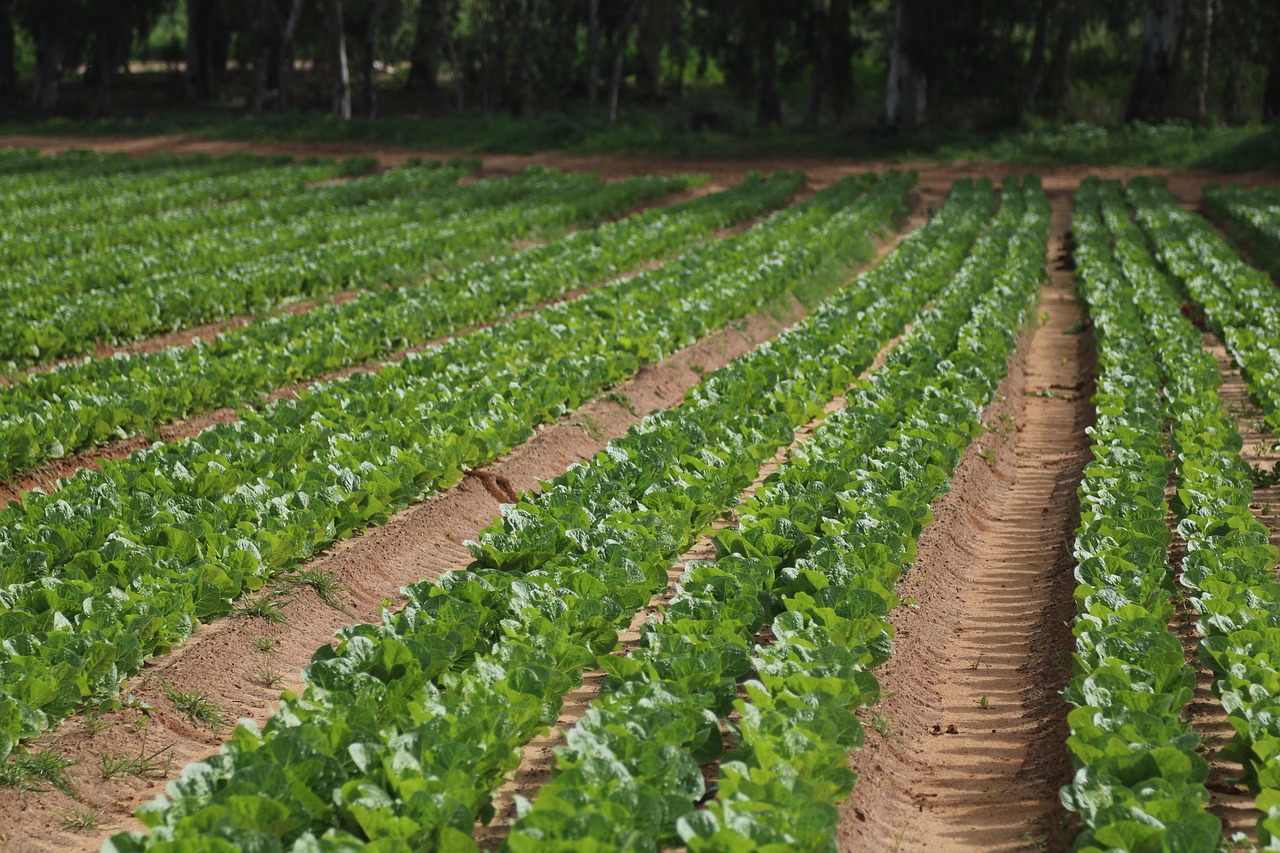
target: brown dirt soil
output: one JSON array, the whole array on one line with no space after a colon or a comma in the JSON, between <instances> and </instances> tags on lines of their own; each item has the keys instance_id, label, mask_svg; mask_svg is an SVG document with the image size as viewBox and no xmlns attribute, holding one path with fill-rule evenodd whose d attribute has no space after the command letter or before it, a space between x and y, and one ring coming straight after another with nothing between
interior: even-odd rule
<instances>
[{"instance_id":1,"label":"brown dirt soil","mask_svg":"<svg viewBox=\"0 0 1280 853\"><path fill-rule=\"evenodd\" d=\"M841 809L840 848L852 851L1003 851L1065 848L1064 815L1057 799L1057 790L1070 776L1065 750L1065 706L1058 694L1069 673L1073 582L1068 544L1077 509L1076 489L1088 454L1084 428L1090 420L1088 347L1084 335L1067 333L1083 316L1065 254L1065 234L1070 222L1068 194L1051 191L1054 207L1050 253L1052 276L994 401L984 414L985 431L963 456L948 494L934 505L935 520L922 533L916 565L898 586L904 603L890 617L897 631L893 655L879 673L886 698L867 715L867 743L850 761L860 780Z\"/></svg>"},{"instance_id":2,"label":"brown dirt soil","mask_svg":"<svg viewBox=\"0 0 1280 853\"><path fill-rule=\"evenodd\" d=\"M555 727L545 735L537 737L524 748L521 765L494 795L495 817L487 824L477 823L474 837L483 850L498 850L515 819L517 797L533 800L538 790L552 779L556 765L554 749L563 743L566 734L583 716L599 693L606 674L601 669L584 672L582 685L567 695ZM641 627L653 616L659 615L675 594L687 563L694 560L711 561L716 556L712 538L715 532L736 523L738 511L736 507L714 520L708 530L702 532L691 547L675 561L668 571L668 586L635 616L627 630L619 633L620 647L616 654L628 654L639 646ZM827 415L844 405L844 397L838 397L826 405L823 416L797 429L792 445L782 448L761 466L752 484L743 491L739 503L754 494L767 477L790 455L795 446L809 438ZM923 224L926 217L920 216L907 222L900 233L878 249L873 265L895 248L904 238ZM901 338L895 338L878 353L869 371L880 366L890 350Z\"/></svg>"},{"instance_id":3,"label":"brown dirt soil","mask_svg":"<svg viewBox=\"0 0 1280 853\"><path fill-rule=\"evenodd\" d=\"M171 654L151 660L120 692L152 706L148 712L132 706L94 718L80 714L31 744L33 751L50 750L77 763L68 770L77 798L53 790L19 797L12 789L0 789L0 850L96 850L108 834L139 826L131 811L163 790L163 785L187 764L212 754L230 732L194 722L179 712L165 690L200 691L223 710L228 722L246 718L262 723L274 711L280 690L300 688L300 672L314 651L344 625L377 619L384 600L397 607L403 604L400 587L468 565L471 557L462 543L473 536L522 490L536 488L574 463L586 459L649 413L679 404L701 377L771 338L804 316L804 307L794 300L777 309L750 316L732 329L718 331L656 365L644 367L617 390L631 405L600 396L490 465L470 473L456 488L397 513L387 524L341 542L309 562L306 568L330 572L342 583L341 612L323 604L308 586L289 587L284 626L254 617L227 618L202 627ZM163 750L154 773L102 779L101 756L136 756ZM100 830L66 829L65 817L87 809L99 816Z\"/></svg>"},{"instance_id":4,"label":"brown dirt soil","mask_svg":"<svg viewBox=\"0 0 1280 853\"><path fill-rule=\"evenodd\" d=\"M0 144L18 147L35 147L48 154L74 147L128 152L137 155L165 152L223 154L246 152L328 157L372 156L386 166L400 165L411 158L483 157L481 176L519 173L531 165L594 171L609 179L634 174L704 173L711 176L713 186L726 186L753 170L804 169L815 188L820 188L845 175L866 170L913 169L919 173L922 187L946 189L957 178L979 176L998 178L1013 172L1034 171L1040 175L1047 191L1073 191L1085 175L1125 179L1142 174L1167 178L1171 191L1181 199L1198 199L1204 183L1224 181L1225 175L1207 172L1175 172L1166 169L1074 166L1020 167L1016 165L885 161L811 157L770 157L735 159L675 159L652 156L626 157L604 154L573 154L558 152L543 152L530 155L488 154L382 146L370 143L261 143L211 140L181 135L162 135L147 137L95 137L81 138L33 135L0 136ZM1278 184L1280 176L1263 172L1232 174L1230 180L1243 186Z\"/></svg>"}]
</instances>

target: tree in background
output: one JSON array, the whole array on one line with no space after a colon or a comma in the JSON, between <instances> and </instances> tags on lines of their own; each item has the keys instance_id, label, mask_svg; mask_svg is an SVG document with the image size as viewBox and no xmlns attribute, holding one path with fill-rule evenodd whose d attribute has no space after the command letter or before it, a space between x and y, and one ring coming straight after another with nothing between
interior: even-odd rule
<instances>
[{"instance_id":1,"label":"tree in background","mask_svg":"<svg viewBox=\"0 0 1280 853\"><path fill-rule=\"evenodd\" d=\"M57 107L60 80L77 80L80 109L101 114L111 109L115 82L160 15L186 31L181 90L191 102L240 103L249 113L326 106L340 117L378 115L381 98L429 115L464 109L522 115L583 109L611 124L627 104L658 106L687 98L673 114L692 127L732 129L750 114L759 126L844 127L879 113L883 124L893 128L940 124L984 129L1089 113L1097 101L1131 119L1239 122L1253 116L1280 117L1280 3L1272 0L648 0L11 0L0 0L0 95L13 100L19 67L32 78L33 105L45 113ZM394 75L404 83L400 91L378 84Z\"/></svg>"}]
</instances>

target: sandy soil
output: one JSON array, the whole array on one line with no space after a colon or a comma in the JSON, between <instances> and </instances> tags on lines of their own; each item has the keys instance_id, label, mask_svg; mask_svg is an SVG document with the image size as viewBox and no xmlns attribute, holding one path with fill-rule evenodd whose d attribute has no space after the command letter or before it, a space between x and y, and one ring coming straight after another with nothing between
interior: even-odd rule
<instances>
[{"instance_id":1,"label":"sandy soil","mask_svg":"<svg viewBox=\"0 0 1280 853\"><path fill-rule=\"evenodd\" d=\"M917 564L898 586L905 603L890 616L898 632L893 656L879 673L886 697L868 716L868 744L850 759L860 778L852 796L842 806L840 849L866 851L1007 851L1063 848L1063 815L1056 793L1070 773L1065 748L1065 707L1058 693L1069 673L1072 576L1068 544L1076 509L1075 491L1088 453L1083 429L1089 421L1087 344L1083 335L1066 333L1082 319L1071 273L1061 259L1069 217L1069 197L1055 192L1049 267L1053 274L995 401L983 415L987 430L964 455L949 493L934 506L935 521L922 532Z\"/></svg>"}]
</instances>

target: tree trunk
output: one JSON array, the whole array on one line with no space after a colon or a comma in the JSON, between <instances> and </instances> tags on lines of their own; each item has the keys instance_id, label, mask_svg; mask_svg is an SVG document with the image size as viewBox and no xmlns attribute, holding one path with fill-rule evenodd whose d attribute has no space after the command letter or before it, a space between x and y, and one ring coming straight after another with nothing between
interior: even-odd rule
<instances>
[{"instance_id":1,"label":"tree trunk","mask_svg":"<svg viewBox=\"0 0 1280 853\"><path fill-rule=\"evenodd\" d=\"M1069 2L1064 5L1056 39L1041 89L1041 96L1042 109L1052 115L1058 115L1070 90L1070 58L1080 19L1074 4Z\"/></svg>"},{"instance_id":2,"label":"tree trunk","mask_svg":"<svg viewBox=\"0 0 1280 853\"><path fill-rule=\"evenodd\" d=\"M97 106L100 115L107 115L110 111L112 95L112 79L114 71L114 40L109 30L105 28L96 34L95 42L96 54L95 58L97 78Z\"/></svg>"},{"instance_id":3,"label":"tree trunk","mask_svg":"<svg viewBox=\"0 0 1280 853\"><path fill-rule=\"evenodd\" d=\"M759 14L757 18L757 57L758 67L757 90L757 124L762 127L773 125L782 126L783 116L778 81L777 36L772 14ZM770 4L773 0L765 0L765 4Z\"/></svg>"},{"instance_id":4,"label":"tree trunk","mask_svg":"<svg viewBox=\"0 0 1280 853\"><path fill-rule=\"evenodd\" d=\"M598 108L598 101L600 66L600 39L599 0L588 0L589 19L588 24L588 78L587 83L590 113L594 115Z\"/></svg>"},{"instance_id":5,"label":"tree trunk","mask_svg":"<svg viewBox=\"0 0 1280 853\"><path fill-rule=\"evenodd\" d=\"M279 79L277 106L278 111L283 112L290 108L293 91L295 48L296 38L303 12L304 0L291 0L289 13L281 33Z\"/></svg>"},{"instance_id":6,"label":"tree trunk","mask_svg":"<svg viewBox=\"0 0 1280 853\"><path fill-rule=\"evenodd\" d=\"M16 36L13 20L12 0L0 0L0 95L7 95L13 92L16 85L16 70L15 53Z\"/></svg>"},{"instance_id":7,"label":"tree trunk","mask_svg":"<svg viewBox=\"0 0 1280 853\"><path fill-rule=\"evenodd\" d=\"M1047 65L1046 53L1051 5L1055 0L1041 0L1037 8L1030 54L1024 74L1020 113L1026 113L1032 111L1040 93Z\"/></svg>"},{"instance_id":8,"label":"tree trunk","mask_svg":"<svg viewBox=\"0 0 1280 853\"><path fill-rule=\"evenodd\" d=\"M629 38L630 31L634 23L643 0L632 0L620 28L617 38L614 61L610 83L610 98L608 124L611 126L616 124L620 89L623 74L625 53Z\"/></svg>"},{"instance_id":9,"label":"tree trunk","mask_svg":"<svg viewBox=\"0 0 1280 853\"><path fill-rule=\"evenodd\" d=\"M650 0L646 4L637 26L638 67L637 72L637 94L643 101L654 101L660 96L661 58L663 39L663 26L665 14L665 0Z\"/></svg>"},{"instance_id":10,"label":"tree trunk","mask_svg":"<svg viewBox=\"0 0 1280 853\"><path fill-rule=\"evenodd\" d=\"M1210 71L1210 63L1214 22L1214 0L1203 0L1204 4L1203 15L1203 39L1201 47L1201 56L1199 84L1197 95L1197 112L1201 123L1208 121L1208 106L1207 99Z\"/></svg>"},{"instance_id":11,"label":"tree trunk","mask_svg":"<svg viewBox=\"0 0 1280 853\"><path fill-rule=\"evenodd\" d=\"M342 6L342 0L330 0L329 8L334 46L335 66L333 109L335 116L348 121L351 117L351 87L345 37L345 23Z\"/></svg>"},{"instance_id":12,"label":"tree trunk","mask_svg":"<svg viewBox=\"0 0 1280 853\"><path fill-rule=\"evenodd\" d=\"M250 111L254 116L262 113L265 96L269 49L267 44L262 43L254 53L252 61L251 88L248 107Z\"/></svg>"},{"instance_id":13,"label":"tree trunk","mask_svg":"<svg viewBox=\"0 0 1280 853\"><path fill-rule=\"evenodd\" d=\"M376 70L377 35L378 20L383 11L385 0L376 0L370 9L366 28L363 54L364 74L364 89L362 103L362 114L367 118L375 118L377 109Z\"/></svg>"},{"instance_id":14,"label":"tree trunk","mask_svg":"<svg viewBox=\"0 0 1280 853\"><path fill-rule=\"evenodd\" d=\"M1175 117L1178 111L1179 80L1181 68L1182 14L1183 0L1152 0L1145 13L1140 62L1131 90L1126 111L1126 120L1157 121Z\"/></svg>"},{"instance_id":15,"label":"tree trunk","mask_svg":"<svg viewBox=\"0 0 1280 853\"><path fill-rule=\"evenodd\" d=\"M516 117L523 115L529 96L528 85L528 51L532 36L533 20L535 12L535 0L524 0L521 16L518 24L514 58L512 64L506 99L506 106L512 115Z\"/></svg>"},{"instance_id":16,"label":"tree trunk","mask_svg":"<svg viewBox=\"0 0 1280 853\"><path fill-rule=\"evenodd\" d=\"M890 58L885 104L885 125L892 129L919 127L923 123L926 106L926 81L923 75L916 72L906 54L909 24L905 15L903 5L900 1L896 7L893 39Z\"/></svg>"},{"instance_id":17,"label":"tree trunk","mask_svg":"<svg viewBox=\"0 0 1280 853\"><path fill-rule=\"evenodd\" d=\"M46 24L37 34L35 74L33 96L33 104L39 111L50 112L56 107L61 57L63 47L61 34L51 32Z\"/></svg>"},{"instance_id":18,"label":"tree trunk","mask_svg":"<svg viewBox=\"0 0 1280 853\"><path fill-rule=\"evenodd\" d=\"M444 39L445 45L448 51L453 71L452 75L455 89L456 109L461 112L464 108L464 92L462 76L462 67L456 49L451 30L442 6L440 13L440 24Z\"/></svg>"},{"instance_id":19,"label":"tree trunk","mask_svg":"<svg viewBox=\"0 0 1280 853\"><path fill-rule=\"evenodd\" d=\"M189 100L203 99L208 96L208 86L204 74L205 65L203 58L206 52L203 47L207 40L207 20L204 12L205 4L200 0L186 0L187 29L186 50L185 96Z\"/></svg>"},{"instance_id":20,"label":"tree trunk","mask_svg":"<svg viewBox=\"0 0 1280 853\"><path fill-rule=\"evenodd\" d=\"M1263 119L1268 121L1280 118L1280 15L1276 15L1270 40L1270 53L1267 69L1262 108Z\"/></svg>"},{"instance_id":21,"label":"tree trunk","mask_svg":"<svg viewBox=\"0 0 1280 853\"><path fill-rule=\"evenodd\" d=\"M414 40L411 52L411 63L406 88L411 90L420 89L429 95L434 95L438 89L438 77L440 46L440 26L442 10L440 0L421 0L415 24Z\"/></svg>"},{"instance_id":22,"label":"tree trunk","mask_svg":"<svg viewBox=\"0 0 1280 853\"><path fill-rule=\"evenodd\" d=\"M827 58L828 68L824 78L824 91L829 95L833 115L838 122L843 118L853 98L854 92L852 67L853 55L853 42L851 28L851 0L831 0L828 31L829 35Z\"/></svg>"}]
</instances>

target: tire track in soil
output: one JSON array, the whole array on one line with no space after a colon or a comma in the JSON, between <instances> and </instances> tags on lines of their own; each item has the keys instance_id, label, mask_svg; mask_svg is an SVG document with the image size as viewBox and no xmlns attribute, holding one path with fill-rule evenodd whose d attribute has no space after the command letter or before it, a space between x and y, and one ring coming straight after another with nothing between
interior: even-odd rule
<instances>
[{"instance_id":1,"label":"tire track in soil","mask_svg":"<svg viewBox=\"0 0 1280 853\"><path fill-rule=\"evenodd\" d=\"M539 789L552 780L556 766L554 748L563 744L566 734L584 716L592 701L599 696L605 677L603 670L591 670L584 673L582 685L567 695L555 727L545 735L536 738L524 748L521 764L494 796L495 816L488 824L477 823L474 837L482 850L498 850L516 817L516 798L533 799ZM620 648L615 653L626 656L639 647L641 638L640 630L651 616L659 615L675 595L686 564L691 561L715 561L716 552L712 538L715 533L736 524L743 503L755 494L767 478L792 456L796 448L808 440L828 416L846 405L846 397L839 395L827 403L819 417L796 429L792 443L779 449L772 458L763 462L752 483L741 493L735 506L717 518L669 568L667 586L638 613L626 630L619 633ZM883 365L889 353L915 325L908 323L902 334L892 339L878 352L870 366L861 375L862 379ZM880 250L878 257L882 257L925 222L922 218L908 223L903 232ZM718 775L718 763L703 769L710 789Z\"/></svg>"},{"instance_id":2,"label":"tire track in soil","mask_svg":"<svg viewBox=\"0 0 1280 853\"><path fill-rule=\"evenodd\" d=\"M1177 632L1183 642L1187 660L1196 669L1196 687L1188 711L1194 729L1202 738L1201 754L1209 761L1209 775L1205 783L1210 793L1209 811L1222 820L1225 838L1240 832L1256 844L1257 821L1262 817L1248 788L1237 782L1243 771L1240 762L1223 758L1221 752L1235 736L1229 718L1213 688L1214 678L1211 670L1199 661L1197 651L1200 636L1196 629L1196 615L1184 597L1179 602ZM1216 359L1221 381L1219 396L1228 415L1235 423L1243 439L1241 455L1247 462L1270 469L1280 461L1280 451L1275 450L1277 439L1266 430L1263 413L1249 395L1248 386L1221 339L1212 333L1202 330L1202 347ZM1250 509L1255 517L1270 529L1272 545L1280 546L1280 483L1265 487L1255 485ZM1186 547L1175 530L1175 546Z\"/></svg>"},{"instance_id":3,"label":"tire track in soil","mask_svg":"<svg viewBox=\"0 0 1280 853\"><path fill-rule=\"evenodd\" d=\"M916 563L897 589L904 603L890 615L897 632L893 655L878 673L886 697L865 715L867 743L850 757L859 780L850 798L841 805L840 849L862 851L997 851L1065 849L1066 816L1058 802L1058 790L1072 772L1065 750L1067 707L1058 693L1069 677L1074 583L1069 545L1078 510L1076 490L1089 455L1084 429L1092 420L1088 337L1077 333L1085 312L1076 296L1067 247L1071 190L1051 190L1050 277L994 401L984 412L985 430L962 457L948 494L934 504L935 521L923 530Z\"/></svg>"},{"instance_id":4,"label":"tire track in soil","mask_svg":"<svg viewBox=\"0 0 1280 853\"><path fill-rule=\"evenodd\" d=\"M21 501L22 494L37 487L48 493L58 490L63 479L71 477L82 468L100 469L102 462L123 459L157 441L169 443L193 437L214 425L229 423L239 418L236 408L225 407L157 425L152 435L136 435L49 461L36 470L20 474L7 481L0 481L0 509L12 501ZM571 290L488 322L470 325L422 343L306 380L277 388L265 395L264 403L295 397L314 384L331 382L356 374L377 372L402 360L408 355L443 345L452 339L515 320L578 298L598 288L634 278L681 256L653 259L613 278ZM704 245L744 232L765 218L766 213L715 233L700 245ZM306 302L280 308L300 315L314 309L318 303ZM339 305L355 298L360 291L345 291L328 300ZM792 203L813 193L802 189L787 204ZM193 334L190 340L168 344L174 346L188 346L198 335ZM254 318L247 317L230 328L248 325ZM221 332L211 326L209 338ZM0 376L0 386L7 383Z\"/></svg>"},{"instance_id":5,"label":"tire track in soil","mask_svg":"<svg viewBox=\"0 0 1280 853\"><path fill-rule=\"evenodd\" d=\"M202 627L169 655L153 658L119 692L153 705L148 714L133 706L92 718L81 713L29 744L33 751L48 750L76 762L68 771L78 799L54 790L19 796L12 788L0 787L0 851L97 850L109 834L142 827L131 812L155 796L187 764L215 753L231 730L214 731L186 720L166 697L163 686L200 691L225 710L227 720L251 719L262 724L276 708L280 691L301 688L300 672L318 646L332 640L336 630L351 623L378 621L384 600L396 609L405 603L400 587L468 566L472 558L464 545L523 490L535 489L576 462L585 461L648 414L678 405L701 377L778 335L808 313L795 299L707 336L656 365L645 366L615 390L631 403L599 396L491 464L470 473L455 487L396 513L387 524L338 543L310 560L304 568L329 571L342 582L342 613L322 603L310 588L299 587L284 608L286 626L251 618L223 618ZM165 748L159 772L146 777L100 778L101 755L133 756ZM102 828L76 831L64 826L65 817L87 808L99 815ZM904 230L878 244L875 261L888 252L910 232ZM269 667L282 681L268 686L257 671ZM255 646L264 641L274 645L269 655Z\"/></svg>"}]
</instances>

